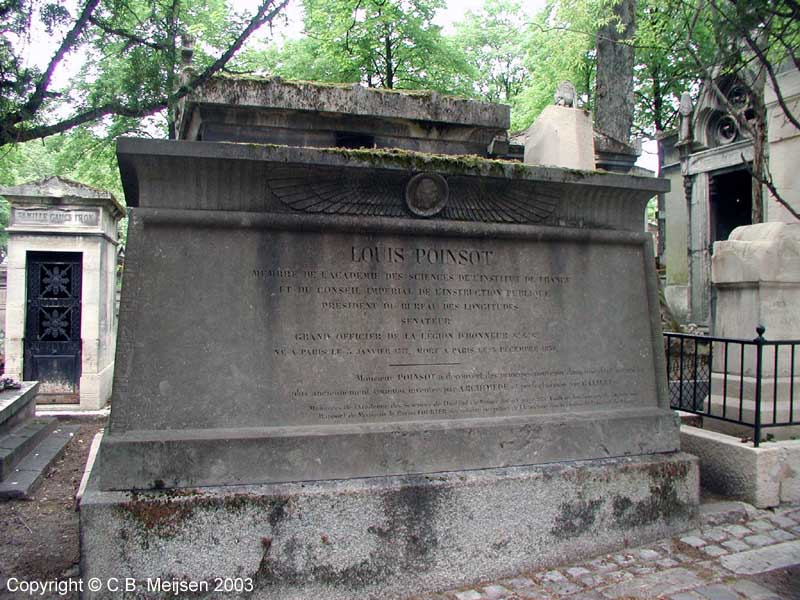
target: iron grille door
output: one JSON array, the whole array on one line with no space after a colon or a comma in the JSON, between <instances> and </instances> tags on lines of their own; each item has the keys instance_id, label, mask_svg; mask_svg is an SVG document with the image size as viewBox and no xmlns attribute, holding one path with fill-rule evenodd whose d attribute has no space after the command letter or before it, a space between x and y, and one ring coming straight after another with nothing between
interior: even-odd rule
<instances>
[{"instance_id":1,"label":"iron grille door","mask_svg":"<svg viewBox=\"0 0 800 600\"><path fill-rule=\"evenodd\" d=\"M82 253L28 252L26 272L27 286L27 309L25 331L23 374L25 380L40 380L39 394L49 396L45 401L78 403L78 386L81 370L81 307Z\"/></svg>"}]
</instances>

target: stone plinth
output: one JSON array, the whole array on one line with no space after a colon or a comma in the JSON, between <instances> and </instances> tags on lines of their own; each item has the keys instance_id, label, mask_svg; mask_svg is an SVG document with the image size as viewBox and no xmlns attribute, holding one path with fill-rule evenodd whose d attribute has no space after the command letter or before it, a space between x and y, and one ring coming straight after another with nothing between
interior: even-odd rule
<instances>
[{"instance_id":1,"label":"stone plinth","mask_svg":"<svg viewBox=\"0 0 800 600\"><path fill-rule=\"evenodd\" d=\"M717 290L717 313L715 321L715 334L722 336L752 339L755 324L765 325L771 339L800 339L800 315L794 309L800 300L800 223L772 222L736 228L731 234L728 241L715 242L712 266L712 278Z\"/></svg>"},{"instance_id":2,"label":"stone plinth","mask_svg":"<svg viewBox=\"0 0 800 600\"><path fill-rule=\"evenodd\" d=\"M800 340L800 316L796 307L800 306L800 224L775 222L736 228L728 241L715 243L712 265L712 276L717 296L715 336L752 340L756 337L755 326L759 324L766 326L765 338L769 340ZM793 384L795 400L800 389L800 353L795 349L793 363L791 346L780 347L764 345L762 361L762 423L770 423L775 415L778 420L800 420L800 406L792 399L791 388ZM741 387L744 403L743 415L749 423L755 420L756 366L756 347L730 344L726 364L724 352L716 352L713 361L711 409L714 414L722 414L724 371L727 363L728 415L734 403L738 409L739 391ZM795 429L770 428L767 432L780 436L790 435ZM730 428L709 421L708 426Z\"/></svg>"},{"instance_id":3,"label":"stone plinth","mask_svg":"<svg viewBox=\"0 0 800 600\"><path fill-rule=\"evenodd\" d=\"M759 508L772 508L784 503L797 503L800 499L800 440L789 440L763 444L757 448L749 444L743 444L740 439L714 431L709 431L707 425L705 429L686 426L681 427L681 448L699 458L702 488L726 497L747 502Z\"/></svg>"},{"instance_id":4,"label":"stone plinth","mask_svg":"<svg viewBox=\"0 0 800 600\"><path fill-rule=\"evenodd\" d=\"M80 255L82 264L80 331L80 365L77 391L80 408L96 409L105 405L110 397L114 360L116 320L115 306L117 239L117 222L124 214L124 207L108 193L57 177L52 177L39 182L0 189L11 205L8 251L8 283L6 313L6 373L13 378L22 379L24 372L24 344L28 301L26 288L29 253L75 253ZM40 398L73 396L65 392L63 381L50 381L40 375Z\"/></svg>"},{"instance_id":5,"label":"stone plinth","mask_svg":"<svg viewBox=\"0 0 800 600\"><path fill-rule=\"evenodd\" d=\"M405 598L421 593L475 583L479 577L493 579L557 565L638 544L686 530L693 521L698 501L697 458L683 454L574 462L550 465L411 476L185 490L178 494L99 492L88 494L81 504L82 577L133 579L132 588L143 594L150 581L151 598L170 598L170 591L153 592L153 582L183 581L212 592L219 584L245 591L225 593L231 598L304 600L311 597L335 600ZM106 590L85 598L118 598Z\"/></svg>"},{"instance_id":6,"label":"stone plinth","mask_svg":"<svg viewBox=\"0 0 800 600\"><path fill-rule=\"evenodd\" d=\"M585 110L564 106L551 105L546 107L524 135L524 163L531 165L546 165L590 171L595 169L595 155L592 123L589 115Z\"/></svg>"}]
</instances>

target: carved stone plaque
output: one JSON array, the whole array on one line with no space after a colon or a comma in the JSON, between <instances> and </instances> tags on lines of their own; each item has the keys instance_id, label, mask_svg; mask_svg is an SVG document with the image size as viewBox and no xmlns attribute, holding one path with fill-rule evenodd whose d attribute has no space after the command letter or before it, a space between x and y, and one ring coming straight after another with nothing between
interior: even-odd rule
<instances>
[{"instance_id":1,"label":"carved stone plaque","mask_svg":"<svg viewBox=\"0 0 800 600\"><path fill-rule=\"evenodd\" d=\"M97 227L99 223L99 209L70 209L48 208L24 208L12 207L12 213L11 224L28 226L32 225L50 228L55 227Z\"/></svg>"}]
</instances>

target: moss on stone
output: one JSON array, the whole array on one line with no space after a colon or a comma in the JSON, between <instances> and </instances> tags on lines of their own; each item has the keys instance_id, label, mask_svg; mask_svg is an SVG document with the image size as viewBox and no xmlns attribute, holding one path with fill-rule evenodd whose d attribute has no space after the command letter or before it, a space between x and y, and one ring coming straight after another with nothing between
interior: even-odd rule
<instances>
[{"instance_id":1,"label":"moss on stone","mask_svg":"<svg viewBox=\"0 0 800 600\"><path fill-rule=\"evenodd\" d=\"M250 82L259 84L264 83L275 83L290 86L301 87L305 86L310 87L343 89L350 89L359 84L354 83L332 82L324 82L305 80L287 80L279 76L263 75L222 73L214 76L211 81L228 81L246 83Z\"/></svg>"},{"instance_id":2,"label":"moss on stone","mask_svg":"<svg viewBox=\"0 0 800 600\"><path fill-rule=\"evenodd\" d=\"M356 88L368 93L407 96L426 99L443 98L467 102L475 102L477 101L462 96L443 94L434 90L420 89L408 89L365 87L356 82L351 83L341 82L329 82L295 79L285 79L279 76L263 75L222 73L214 76L211 80L261 83L274 83L287 86L302 87L330 88L346 90Z\"/></svg>"},{"instance_id":3,"label":"moss on stone","mask_svg":"<svg viewBox=\"0 0 800 600\"><path fill-rule=\"evenodd\" d=\"M457 175L490 176L506 178L525 178L534 174L535 169L547 168L545 165L527 165L514 160L487 158L476 155L437 154L394 148L349 148L304 146L297 149L306 149L342 157L348 160L377 168L397 167L411 171L424 171L428 170L439 171ZM597 175L613 174L605 171L587 171L550 167L561 174L560 182L575 182ZM248 142L218 142L246 146L256 149L285 149L294 147L284 145Z\"/></svg>"},{"instance_id":4,"label":"moss on stone","mask_svg":"<svg viewBox=\"0 0 800 600\"><path fill-rule=\"evenodd\" d=\"M356 149L334 148L318 148L319 151L330 154L334 154L376 166L387 165L397 166L411 170L424 170L429 169L446 171L459 174L490 174L500 176L508 176L510 171L514 174L519 174L527 172L527 167L515 161L496 159L489 159L474 155L452 155L417 152L399 149Z\"/></svg>"}]
</instances>

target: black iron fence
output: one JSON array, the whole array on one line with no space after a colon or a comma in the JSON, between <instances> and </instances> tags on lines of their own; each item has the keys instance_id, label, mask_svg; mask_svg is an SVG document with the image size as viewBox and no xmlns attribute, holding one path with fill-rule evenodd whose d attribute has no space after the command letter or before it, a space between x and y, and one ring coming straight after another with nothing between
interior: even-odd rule
<instances>
[{"instance_id":1,"label":"black iron fence","mask_svg":"<svg viewBox=\"0 0 800 600\"><path fill-rule=\"evenodd\" d=\"M800 425L800 398L796 398L795 377L800 374L800 367L798 363L800 340L768 340L764 338L765 328L761 325L756 329L757 337L749 340L667 332L664 336L670 401L671 408L688 412L752 429L754 446L758 446L765 428Z\"/></svg>"}]
</instances>

